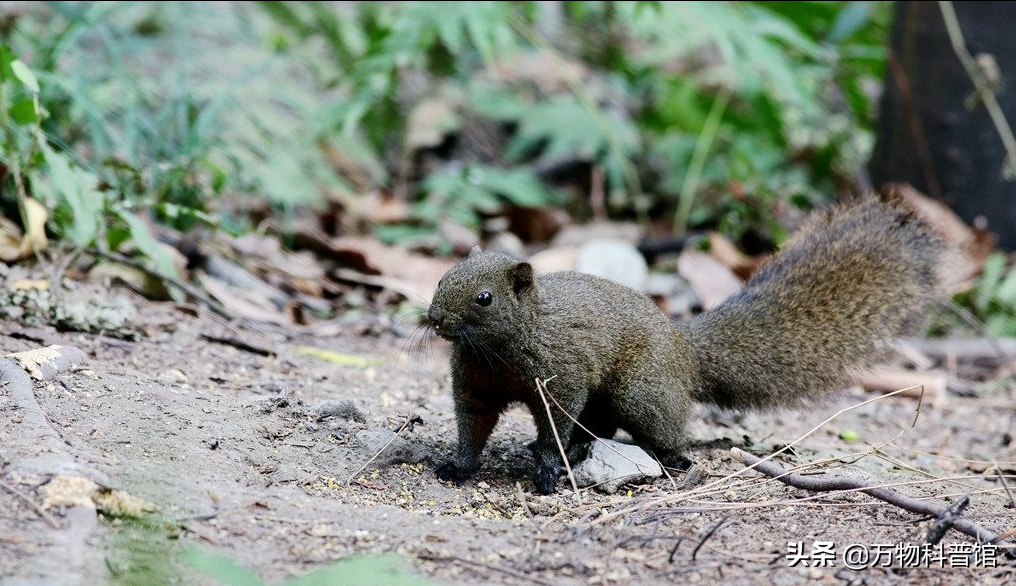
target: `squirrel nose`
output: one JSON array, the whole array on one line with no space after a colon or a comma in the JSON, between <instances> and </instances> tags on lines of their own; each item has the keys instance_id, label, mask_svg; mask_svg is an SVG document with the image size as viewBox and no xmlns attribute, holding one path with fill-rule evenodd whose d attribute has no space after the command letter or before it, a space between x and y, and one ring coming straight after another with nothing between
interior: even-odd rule
<instances>
[{"instance_id":1,"label":"squirrel nose","mask_svg":"<svg viewBox=\"0 0 1016 586\"><path fill-rule=\"evenodd\" d=\"M429 320L435 327L439 327L443 323L445 319L445 315L441 308L436 305L431 305L428 311L427 315Z\"/></svg>"}]
</instances>

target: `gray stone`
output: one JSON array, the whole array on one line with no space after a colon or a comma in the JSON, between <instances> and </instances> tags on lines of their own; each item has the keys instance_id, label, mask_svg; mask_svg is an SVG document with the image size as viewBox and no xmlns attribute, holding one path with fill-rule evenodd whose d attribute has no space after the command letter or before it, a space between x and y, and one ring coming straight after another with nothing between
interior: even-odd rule
<instances>
[{"instance_id":1,"label":"gray stone","mask_svg":"<svg viewBox=\"0 0 1016 586\"><path fill-rule=\"evenodd\" d=\"M318 422L333 417L364 423L366 422L366 418L350 399L329 399L317 404L312 410Z\"/></svg>"},{"instance_id":2,"label":"gray stone","mask_svg":"<svg viewBox=\"0 0 1016 586\"><path fill-rule=\"evenodd\" d=\"M578 251L575 267L577 271L601 277L625 285L638 291L643 291L648 277L648 267L644 258L634 245L620 240L599 239L591 241L581 246Z\"/></svg>"},{"instance_id":3,"label":"gray stone","mask_svg":"<svg viewBox=\"0 0 1016 586\"><path fill-rule=\"evenodd\" d=\"M385 429L369 429L357 433L355 437L360 447L361 454L366 458L370 458L381 452L373 462L380 465L403 463L420 463L429 457L429 451L423 446L416 444L396 435L393 431Z\"/></svg>"},{"instance_id":4,"label":"gray stone","mask_svg":"<svg viewBox=\"0 0 1016 586\"><path fill-rule=\"evenodd\" d=\"M618 442L611 440L597 439L592 443L587 458L574 468L573 473L577 484L583 487L595 485L598 490L610 493L615 492L624 484L661 476L663 472L658 462L638 446Z\"/></svg>"}]
</instances>

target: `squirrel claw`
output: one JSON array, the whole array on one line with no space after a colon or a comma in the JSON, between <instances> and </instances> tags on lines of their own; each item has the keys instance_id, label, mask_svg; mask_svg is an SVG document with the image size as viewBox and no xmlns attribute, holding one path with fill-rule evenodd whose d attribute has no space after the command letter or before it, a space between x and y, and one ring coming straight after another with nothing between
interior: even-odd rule
<instances>
[{"instance_id":1,"label":"squirrel claw","mask_svg":"<svg viewBox=\"0 0 1016 586\"><path fill-rule=\"evenodd\" d=\"M444 481L451 481L458 485L463 484L473 473L473 471L460 468L453 462L446 462L445 464L438 466L435 470L437 478Z\"/></svg>"},{"instance_id":2,"label":"squirrel claw","mask_svg":"<svg viewBox=\"0 0 1016 586\"><path fill-rule=\"evenodd\" d=\"M535 469L532 480L535 492L542 495L553 494L556 490L556 485L561 473L560 467L556 467L542 464L538 464Z\"/></svg>"}]
</instances>

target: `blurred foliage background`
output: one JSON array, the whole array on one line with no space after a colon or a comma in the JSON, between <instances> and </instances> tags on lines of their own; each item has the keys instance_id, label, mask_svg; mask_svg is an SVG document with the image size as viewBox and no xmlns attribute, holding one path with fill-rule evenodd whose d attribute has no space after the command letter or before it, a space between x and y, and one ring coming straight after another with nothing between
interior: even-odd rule
<instances>
[{"instance_id":1,"label":"blurred foliage background","mask_svg":"<svg viewBox=\"0 0 1016 586\"><path fill-rule=\"evenodd\" d=\"M157 259L150 222L184 230L203 224L236 233L253 229L264 217L288 218L304 209L348 211L367 195L407 204L405 214L338 229L371 231L382 239L448 253L453 229L481 230L483 218L506 207L560 206L580 221L594 216L637 219L662 232L716 227L751 251L778 245L795 213L845 192L868 187L863 169L872 145L872 128L885 60L890 3L876 2L278 2L230 3L172 2L2 2L0 76L0 186L5 215L30 226L34 201L45 207L49 233L76 246L115 250L128 241Z\"/></svg>"}]
</instances>

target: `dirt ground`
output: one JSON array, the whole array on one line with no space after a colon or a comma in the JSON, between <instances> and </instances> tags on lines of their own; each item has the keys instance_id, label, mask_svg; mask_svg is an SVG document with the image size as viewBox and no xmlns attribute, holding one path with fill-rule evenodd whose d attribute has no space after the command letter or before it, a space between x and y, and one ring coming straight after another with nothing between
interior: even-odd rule
<instances>
[{"instance_id":1,"label":"dirt ground","mask_svg":"<svg viewBox=\"0 0 1016 586\"><path fill-rule=\"evenodd\" d=\"M0 480L28 498L0 489L0 584L126 584L140 567L167 565L160 583L221 584L180 565L173 553L194 544L224 554L275 584L354 554L395 553L419 579L438 584L882 584L1000 584L1016 582L1012 569L846 570L837 558L835 567L788 567L788 542L832 541L840 554L848 544L921 543L931 521L860 494L815 495L748 473L749 483L723 482L717 490L667 505L654 501L710 483L742 467L729 455L730 442L762 456L799 437L837 411L873 397L858 389L841 391L810 409L735 416L701 409L689 432L702 445L692 453L696 472L627 487L614 496L586 490L578 504L565 478L554 496L535 496L529 487L530 455L525 446L536 434L528 413L520 409L508 413L496 430L477 478L459 487L437 481L432 469L455 445L445 342L433 337L415 343L392 334L315 337L231 329L217 320L195 316L172 305L140 302L139 342L3 323L4 354L56 343L75 345L89 354L90 368L34 385L37 401L73 459L107 485L154 504L147 526L101 515L81 545L62 537L27 502L41 502L46 475L17 474L19 460L34 452L21 430L25 420L7 393L0 392ZM915 399L891 397L847 412L799 443L796 454L780 460L786 466L853 454L824 467L826 472L884 483L923 482L895 487L899 492L940 502L971 492L968 516L996 533L1016 527L1016 513L994 470L1016 470L1016 403L1011 383L987 398L951 395L943 405L924 404L914 428ZM373 455L359 445L355 433L368 429L395 429L412 414L423 421L401 435L429 457L421 463L372 464L346 483ZM351 398L366 420L317 419L313 406L335 398ZM202 338L202 334L238 338L279 353L268 357ZM367 360L344 365L297 351L302 344ZM950 531L944 541L972 543L969 537ZM70 523L58 508L50 511L60 523Z\"/></svg>"}]
</instances>

